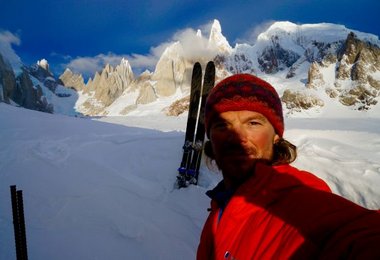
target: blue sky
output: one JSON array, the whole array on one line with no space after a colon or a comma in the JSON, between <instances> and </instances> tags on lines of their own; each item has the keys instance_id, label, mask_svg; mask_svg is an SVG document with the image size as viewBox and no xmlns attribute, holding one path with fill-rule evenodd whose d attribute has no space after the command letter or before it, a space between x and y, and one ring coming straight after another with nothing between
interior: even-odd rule
<instances>
[{"instance_id":1,"label":"blue sky","mask_svg":"<svg viewBox=\"0 0 380 260\"><path fill-rule=\"evenodd\" d=\"M122 56L128 58L134 67L151 67L162 51L164 43L170 42L177 33L188 28L197 29L207 27L215 18L220 21L223 33L232 46L237 42L248 42L252 40L252 34L258 28L271 21L289 21L300 24L325 22L343 24L348 28L374 34L380 37L380 28L378 14L380 7L380 1L376 0L333 0L260 0L254 1L232 0L208 1L170 0L152 1L133 0L12 0L1 4L0 13L0 40L17 54L23 62L29 65L43 58L47 59L54 73L59 73L67 66L71 66L79 72L90 74L105 62L118 62Z\"/></svg>"}]
</instances>

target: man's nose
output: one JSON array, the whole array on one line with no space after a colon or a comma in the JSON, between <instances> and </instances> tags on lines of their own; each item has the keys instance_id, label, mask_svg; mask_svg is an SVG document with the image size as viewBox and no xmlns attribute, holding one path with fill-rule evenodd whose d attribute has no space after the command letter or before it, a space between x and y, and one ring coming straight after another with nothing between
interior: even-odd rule
<instances>
[{"instance_id":1,"label":"man's nose","mask_svg":"<svg viewBox=\"0 0 380 260\"><path fill-rule=\"evenodd\" d=\"M242 143L245 143L247 140L247 131L243 126L239 125L233 125L229 130L229 138L227 138L231 141Z\"/></svg>"}]
</instances>

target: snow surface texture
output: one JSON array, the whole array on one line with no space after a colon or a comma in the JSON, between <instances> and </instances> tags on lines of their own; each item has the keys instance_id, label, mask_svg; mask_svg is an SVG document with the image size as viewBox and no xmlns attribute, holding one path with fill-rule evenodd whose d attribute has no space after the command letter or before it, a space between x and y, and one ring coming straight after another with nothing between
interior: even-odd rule
<instances>
[{"instance_id":1,"label":"snow surface texture","mask_svg":"<svg viewBox=\"0 0 380 260\"><path fill-rule=\"evenodd\" d=\"M220 180L220 174L211 172L202 164L200 178L200 185L178 190L173 187L181 157L186 119L186 115L178 117L167 117L162 114L109 118L100 118L103 122L86 119L47 114L15 107L0 103L0 235L0 259L15 259L15 254L9 186L16 183L18 189L23 189L29 259L194 259L202 227L208 213L209 199L203 194ZM299 147L299 157L294 166L312 172L326 181L335 192L368 208L380 208L380 122L379 117L363 118L287 118L285 137Z\"/></svg>"}]
</instances>

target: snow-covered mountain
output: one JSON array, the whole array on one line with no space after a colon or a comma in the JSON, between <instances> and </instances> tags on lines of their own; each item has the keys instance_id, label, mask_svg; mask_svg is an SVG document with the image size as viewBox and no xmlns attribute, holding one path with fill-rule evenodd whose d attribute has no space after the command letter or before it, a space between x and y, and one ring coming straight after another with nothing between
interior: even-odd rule
<instances>
[{"instance_id":1,"label":"snow-covered mountain","mask_svg":"<svg viewBox=\"0 0 380 260\"><path fill-rule=\"evenodd\" d=\"M49 71L49 65L47 61L43 59L30 67L23 65L15 69L9 63L0 53L0 101L34 110L52 113L64 114L73 116L79 114L74 108L79 96L77 92L70 87L65 87L60 80L55 79L53 74Z\"/></svg>"},{"instance_id":2,"label":"snow-covered mountain","mask_svg":"<svg viewBox=\"0 0 380 260\"><path fill-rule=\"evenodd\" d=\"M40 105L35 105L36 109L58 113L94 115L124 115L140 111L151 112L150 107L156 103L163 104L156 113L180 114L181 110L171 113L169 104L183 99L185 111L189 93L192 65L197 61L204 65L210 60L214 60L217 67L217 81L233 73L250 73L258 75L273 84L280 94L287 113L295 115L299 114L317 116L321 114L330 114L332 110L353 111L364 110L369 113L378 104L380 91L380 42L377 36L352 30L340 25L324 23L299 25L289 22L276 22L258 36L255 43L238 43L232 48L223 34L220 22L215 19L206 38L203 31L197 30L187 36L187 40L179 40L169 45L161 56L153 72L147 71L136 77L128 61L123 59L117 67L107 65L85 84L82 75L74 73L68 69L56 80L49 73L49 67L46 60L42 60L35 67L39 73L29 73L34 81L32 89L42 88L41 95L34 95L36 100L44 100L44 109L39 109ZM20 87L3 84L3 99L7 102L15 96L10 89L20 89ZM53 94L56 86L64 86L70 90L60 94L60 98L50 98L57 95L47 94L44 90L45 85ZM66 101L72 105L72 111L59 108ZM16 103L27 107L19 98Z\"/></svg>"}]
</instances>

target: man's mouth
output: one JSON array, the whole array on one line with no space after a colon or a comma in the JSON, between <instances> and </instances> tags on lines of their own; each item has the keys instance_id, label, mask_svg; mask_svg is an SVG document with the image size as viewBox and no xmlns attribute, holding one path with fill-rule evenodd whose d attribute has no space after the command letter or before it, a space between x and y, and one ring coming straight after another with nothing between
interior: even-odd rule
<instances>
[{"instance_id":1,"label":"man's mouth","mask_svg":"<svg viewBox=\"0 0 380 260\"><path fill-rule=\"evenodd\" d=\"M240 145L226 145L223 150L223 155L229 157L250 157L254 158L255 157L257 153L255 149L250 147L244 147Z\"/></svg>"}]
</instances>

